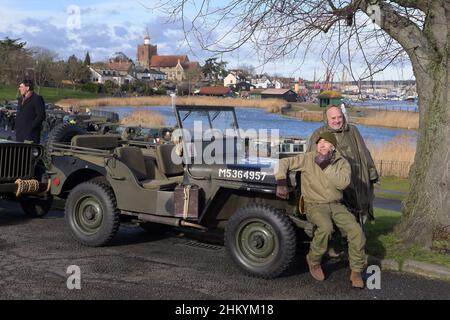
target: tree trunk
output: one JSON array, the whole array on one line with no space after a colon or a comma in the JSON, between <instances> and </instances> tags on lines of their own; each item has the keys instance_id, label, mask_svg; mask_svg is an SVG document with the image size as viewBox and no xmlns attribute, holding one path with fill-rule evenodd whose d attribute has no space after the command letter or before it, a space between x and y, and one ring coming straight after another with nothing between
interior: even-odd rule
<instances>
[{"instance_id":1,"label":"tree trunk","mask_svg":"<svg viewBox=\"0 0 450 320\"><path fill-rule=\"evenodd\" d=\"M419 94L420 124L416 158L410 175L411 185L409 195L403 206L404 217L401 224L397 230L406 243L414 243L430 248L435 240L446 240L448 245L450 238L450 55L449 51L450 37L450 22L447 22L446 44L438 43L431 33L425 34L429 43L434 43L435 53L430 56L429 52L424 56L430 59L423 69L423 52L419 52L414 56L410 55L416 77L418 94ZM448 9L445 16L450 17ZM422 62L418 61L422 56Z\"/></svg>"}]
</instances>

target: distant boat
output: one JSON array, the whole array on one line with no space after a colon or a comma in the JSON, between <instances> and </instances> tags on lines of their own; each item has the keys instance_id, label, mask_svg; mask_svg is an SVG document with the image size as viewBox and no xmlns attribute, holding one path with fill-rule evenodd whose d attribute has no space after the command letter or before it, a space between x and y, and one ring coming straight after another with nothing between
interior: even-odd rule
<instances>
[{"instance_id":1,"label":"distant boat","mask_svg":"<svg viewBox=\"0 0 450 320\"><path fill-rule=\"evenodd\" d=\"M404 101L409 102L417 102L417 97L413 96L409 96L405 98Z\"/></svg>"}]
</instances>

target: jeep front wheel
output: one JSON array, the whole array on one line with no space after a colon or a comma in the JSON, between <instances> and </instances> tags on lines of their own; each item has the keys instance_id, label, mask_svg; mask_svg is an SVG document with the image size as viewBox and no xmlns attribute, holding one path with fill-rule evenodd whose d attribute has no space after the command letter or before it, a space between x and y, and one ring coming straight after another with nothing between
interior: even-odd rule
<instances>
[{"instance_id":1,"label":"jeep front wheel","mask_svg":"<svg viewBox=\"0 0 450 320\"><path fill-rule=\"evenodd\" d=\"M269 279L274 278L282 274L290 266L294 259L296 251L296 237L295 230L290 219L284 214L269 206L255 204L240 208L229 220L225 232L225 245L229 254L236 264L246 273L252 276Z\"/></svg>"},{"instance_id":2,"label":"jeep front wheel","mask_svg":"<svg viewBox=\"0 0 450 320\"><path fill-rule=\"evenodd\" d=\"M120 224L120 213L116 206L116 199L110 187L104 184L93 182L87 182L79 185L71 191L66 202L65 211L65 218L76 240L85 245L95 247L104 246L112 239L117 232Z\"/></svg>"}]
</instances>

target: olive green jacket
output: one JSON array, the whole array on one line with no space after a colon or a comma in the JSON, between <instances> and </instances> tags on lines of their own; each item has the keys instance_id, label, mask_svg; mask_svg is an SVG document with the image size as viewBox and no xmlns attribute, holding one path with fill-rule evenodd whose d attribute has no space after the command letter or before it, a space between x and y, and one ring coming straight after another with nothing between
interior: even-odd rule
<instances>
[{"instance_id":1,"label":"olive green jacket","mask_svg":"<svg viewBox=\"0 0 450 320\"><path fill-rule=\"evenodd\" d=\"M330 128L327 124L315 131L310 138L308 146L308 151L315 150L316 146L316 141L320 134L327 131L333 133L337 140L337 149L341 154L350 164L352 174L350 186L344 190L344 202L349 209L355 214L365 216L370 219L373 219L373 206L374 192L373 185L379 178L373 159L365 143L356 126L345 123L342 129L336 130Z\"/></svg>"},{"instance_id":2,"label":"olive green jacket","mask_svg":"<svg viewBox=\"0 0 450 320\"><path fill-rule=\"evenodd\" d=\"M277 173L275 175L276 181L285 180L289 171L301 171L301 191L305 201L311 203L329 203L343 200L343 190L350 184L350 164L337 152L334 153L333 158L330 165L323 170L315 163L315 152L309 152L307 153L279 160Z\"/></svg>"}]
</instances>

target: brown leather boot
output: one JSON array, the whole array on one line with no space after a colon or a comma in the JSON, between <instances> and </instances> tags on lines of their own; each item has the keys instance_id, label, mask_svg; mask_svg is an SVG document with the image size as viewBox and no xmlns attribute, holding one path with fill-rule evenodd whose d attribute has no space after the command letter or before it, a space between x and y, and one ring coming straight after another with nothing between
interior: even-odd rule
<instances>
[{"instance_id":1,"label":"brown leather boot","mask_svg":"<svg viewBox=\"0 0 450 320\"><path fill-rule=\"evenodd\" d=\"M364 287L364 282L361 276L361 273L359 272L352 271L351 274L350 278L352 285L352 287L357 288L363 289Z\"/></svg>"},{"instance_id":2,"label":"brown leather boot","mask_svg":"<svg viewBox=\"0 0 450 320\"><path fill-rule=\"evenodd\" d=\"M325 280L325 276L322 270L321 265L312 265L308 263L310 273L313 278L318 281L323 281Z\"/></svg>"}]
</instances>

